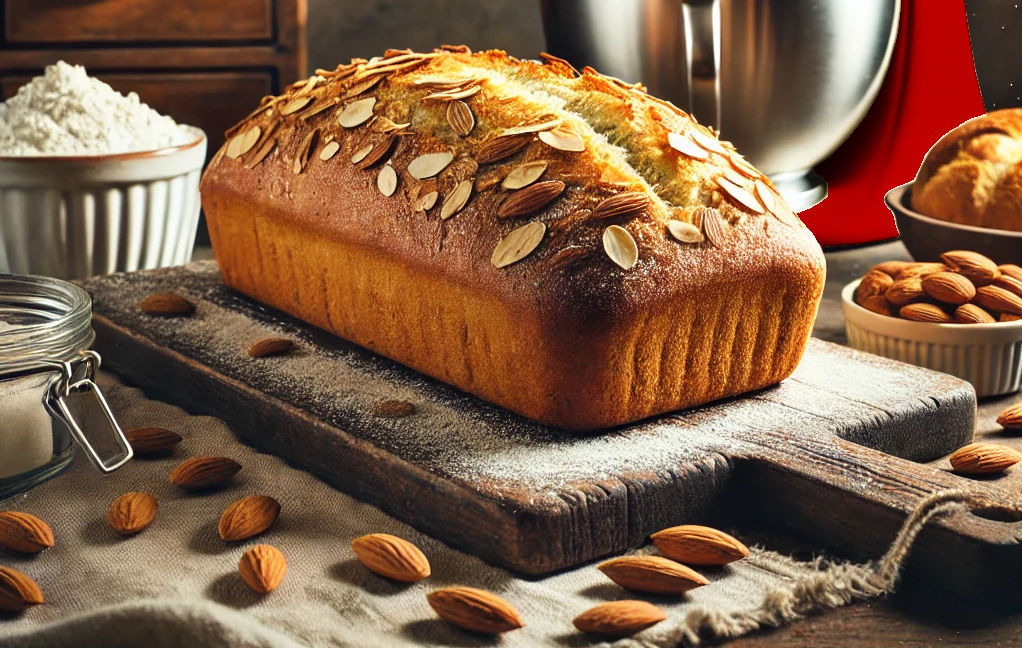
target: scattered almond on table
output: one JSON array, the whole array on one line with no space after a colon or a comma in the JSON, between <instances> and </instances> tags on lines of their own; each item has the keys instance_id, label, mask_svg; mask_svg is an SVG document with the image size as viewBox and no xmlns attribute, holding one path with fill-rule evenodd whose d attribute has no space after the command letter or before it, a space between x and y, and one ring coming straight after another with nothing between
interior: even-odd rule
<instances>
[{"instance_id":1,"label":"scattered almond on table","mask_svg":"<svg viewBox=\"0 0 1022 648\"><path fill-rule=\"evenodd\" d=\"M745 545L733 537L714 528L697 525L681 525L661 530L651 535L654 545L667 557L688 565L721 566L749 556L749 550Z\"/></svg>"},{"instance_id":2,"label":"scattered almond on table","mask_svg":"<svg viewBox=\"0 0 1022 648\"><path fill-rule=\"evenodd\" d=\"M182 441L182 437L173 431L164 428L151 426L149 427L135 427L124 430L125 437L131 446L135 456L142 457L160 456L168 454Z\"/></svg>"},{"instance_id":3,"label":"scattered almond on table","mask_svg":"<svg viewBox=\"0 0 1022 648\"><path fill-rule=\"evenodd\" d=\"M289 338L277 337L271 337L258 340L251 345L248 350L249 357L260 358L290 354L295 348L295 342Z\"/></svg>"},{"instance_id":4,"label":"scattered almond on table","mask_svg":"<svg viewBox=\"0 0 1022 648\"><path fill-rule=\"evenodd\" d=\"M855 301L861 306L876 313L915 321L937 323L977 324L1014 321L1022 318L1022 283L1020 267L1009 264L999 266L986 256L968 250L952 250L941 255L942 262L913 262L891 261L875 265L865 274L855 292Z\"/></svg>"},{"instance_id":5,"label":"scattered almond on table","mask_svg":"<svg viewBox=\"0 0 1022 648\"><path fill-rule=\"evenodd\" d=\"M1010 406L1001 412L996 420L996 422L1007 430L1018 431L1022 431L1022 402Z\"/></svg>"},{"instance_id":6,"label":"scattered almond on table","mask_svg":"<svg viewBox=\"0 0 1022 648\"><path fill-rule=\"evenodd\" d=\"M949 460L954 471L963 474L990 474L1003 472L1015 464L1022 460L1022 454L1006 446L987 442L977 442L961 447L949 456Z\"/></svg>"},{"instance_id":7,"label":"scattered almond on table","mask_svg":"<svg viewBox=\"0 0 1022 648\"><path fill-rule=\"evenodd\" d=\"M699 573L684 565L664 557L649 555L629 555L610 559L598 565L598 569L620 586L631 591L661 594L682 594L692 589L709 584L708 580Z\"/></svg>"},{"instance_id":8,"label":"scattered almond on table","mask_svg":"<svg viewBox=\"0 0 1022 648\"><path fill-rule=\"evenodd\" d=\"M409 583L417 582L430 576L431 570L428 560L419 548L410 542L399 537L388 534L375 533L356 538L351 544L357 559L368 569L380 575L397 581Z\"/></svg>"},{"instance_id":9,"label":"scattered almond on table","mask_svg":"<svg viewBox=\"0 0 1022 648\"><path fill-rule=\"evenodd\" d=\"M224 486L241 468L241 465L231 459L224 457L199 456L188 459L174 468L169 475L170 483L186 491L197 491L210 490Z\"/></svg>"},{"instance_id":10,"label":"scattered almond on table","mask_svg":"<svg viewBox=\"0 0 1022 648\"><path fill-rule=\"evenodd\" d=\"M263 495L250 495L234 502L227 507L219 519L218 532L222 539L229 542L241 541L258 535L266 531L274 524L280 513L280 504L271 497Z\"/></svg>"},{"instance_id":11,"label":"scattered almond on table","mask_svg":"<svg viewBox=\"0 0 1022 648\"><path fill-rule=\"evenodd\" d=\"M107 520L116 533L123 536L129 536L137 534L150 525L155 518L157 511L157 501L152 495L142 492L130 492L116 498L109 508L107 514Z\"/></svg>"},{"instance_id":12,"label":"scattered almond on table","mask_svg":"<svg viewBox=\"0 0 1022 648\"><path fill-rule=\"evenodd\" d=\"M415 405L408 401L392 399L388 399L375 402L372 407L372 412L374 416L385 418L400 418L408 416L414 413L416 409Z\"/></svg>"},{"instance_id":13,"label":"scattered almond on table","mask_svg":"<svg viewBox=\"0 0 1022 648\"><path fill-rule=\"evenodd\" d=\"M239 563L239 574L246 584L256 592L264 594L271 592L281 584L287 572L287 562L282 552L274 546L266 544L260 544L253 547L244 553Z\"/></svg>"},{"instance_id":14,"label":"scattered almond on table","mask_svg":"<svg viewBox=\"0 0 1022 648\"><path fill-rule=\"evenodd\" d=\"M43 594L36 582L24 573L12 568L0 566L0 610L11 612L20 612L32 606L42 604L44 600Z\"/></svg>"},{"instance_id":15,"label":"scattered almond on table","mask_svg":"<svg viewBox=\"0 0 1022 648\"><path fill-rule=\"evenodd\" d=\"M498 634L520 628L524 625L516 610L507 602L495 594L477 588L457 586L435 590L427 595L427 602L441 618L456 626L469 631L490 634Z\"/></svg>"},{"instance_id":16,"label":"scattered almond on table","mask_svg":"<svg viewBox=\"0 0 1022 648\"><path fill-rule=\"evenodd\" d=\"M22 553L35 554L54 546L54 537L51 527L45 522L34 515L28 513L15 511L2 511L0 515L0 545L10 550Z\"/></svg>"},{"instance_id":17,"label":"scattered almond on table","mask_svg":"<svg viewBox=\"0 0 1022 648\"><path fill-rule=\"evenodd\" d=\"M151 294L139 303L139 308L146 314L161 317L177 317L191 315L195 310L195 305L187 299L175 293L169 292Z\"/></svg>"},{"instance_id":18,"label":"scattered almond on table","mask_svg":"<svg viewBox=\"0 0 1022 648\"><path fill-rule=\"evenodd\" d=\"M598 635L609 638L619 638L632 635L654 625L667 618L662 609L648 602L635 600L621 600L599 604L589 609L573 619L573 625L581 632Z\"/></svg>"}]
</instances>

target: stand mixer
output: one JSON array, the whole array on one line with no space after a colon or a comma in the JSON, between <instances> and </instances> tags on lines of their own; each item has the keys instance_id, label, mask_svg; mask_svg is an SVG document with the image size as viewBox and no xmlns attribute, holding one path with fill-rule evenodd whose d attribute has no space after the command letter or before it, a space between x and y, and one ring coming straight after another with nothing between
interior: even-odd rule
<instances>
[{"instance_id":1,"label":"stand mixer","mask_svg":"<svg viewBox=\"0 0 1022 648\"><path fill-rule=\"evenodd\" d=\"M826 198L827 183L811 169L835 150L864 118L883 81L897 36L900 0L866 0L827 2L808 0L540 0L548 51L579 66L588 65L629 82L642 81L651 93L667 99L694 114L702 123L714 126L756 166L769 175L795 211L803 211Z\"/></svg>"}]
</instances>

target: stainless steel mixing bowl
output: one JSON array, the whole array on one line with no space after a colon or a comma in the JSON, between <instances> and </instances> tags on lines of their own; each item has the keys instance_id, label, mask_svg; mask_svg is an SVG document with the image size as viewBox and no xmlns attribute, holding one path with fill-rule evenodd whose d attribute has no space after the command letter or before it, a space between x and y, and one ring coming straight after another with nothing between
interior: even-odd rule
<instances>
[{"instance_id":1,"label":"stainless steel mixing bowl","mask_svg":"<svg viewBox=\"0 0 1022 648\"><path fill-rule=\"evenodd\" d=\"M540 0L548 51L579 66L587 65L630 82L642 81L652 93L691 111L701 122L719 127L722 138L733 141L740 151L773 179L796 211L808 208L826 197L826 184L810 170L838 147L863 119L881 85L894 46L900 9L900 0Z\"/></svg>"}]
</instances>

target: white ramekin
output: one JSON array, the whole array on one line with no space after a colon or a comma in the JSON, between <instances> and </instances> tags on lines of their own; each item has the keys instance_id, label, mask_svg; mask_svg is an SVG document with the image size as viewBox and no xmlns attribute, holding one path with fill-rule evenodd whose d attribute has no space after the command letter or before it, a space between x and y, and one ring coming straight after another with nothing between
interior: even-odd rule
<instances>
[{"instance_id":1,"label":"white ramekin","mask_svg":"<svg viewBox=\"0 0 1022 648\"><path fill-rule=\"evenodd\" d=\"M0 272L42 275L67 279L186 263L191 258L200 210L198 186L207 146L206 135L198 128L184 126L196 138L187 144L153 151L97 156L49 157L0 157Z\"/></svg>"},{"instance_id":2,"label":"white ramekin","mask_svg":"<svg viewBox=\"0 0 1022 648\"><path fill-rule=\"evenodd\" d=\"M853 348L954 375L971 383L979 397L999 395L1018 391L1022 382L1022 321L981 324L949 324L918 322L874 313L854 303L854 293L861 280L855 280L843 288L841 295L849 345Z\"/></svg>"}]
</instances>

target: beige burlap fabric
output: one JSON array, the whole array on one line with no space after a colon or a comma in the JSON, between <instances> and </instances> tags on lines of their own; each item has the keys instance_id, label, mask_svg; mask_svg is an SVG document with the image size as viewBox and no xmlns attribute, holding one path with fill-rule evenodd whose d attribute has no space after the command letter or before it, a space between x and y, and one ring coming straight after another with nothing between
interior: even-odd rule
<instances>
[{"instance_id":1,"label":"beige burlap fabric","mask_svg":"<svg viewBox=\"0 0 1022 648\"><path fill-rule=\"evenodd\" d=\"M20 569L38 581L47 602L20 615L0 618L0 646L34 647L291 646L395 646L428 645L471 646L584 646L601 644L574 631L570 620L590 606L605 601L634 597L616 586L591 565L541 579L525 580L453 549L328 486L308 474L238 442L222 420L192 416L175 407L153 400L105 375L100 381L123 426L158 425L178 431L185 439L171 458L134 461L107 478L82 461L62 476L24 494L0 502L0 508L28 511L51 523L57 546L31 558L0 551L0 563ZM669 619L617 645L654 647L695 644L709 636L738 636L764 625L781 625L806 613L878 594L892 586L900 553L878 570L865 566L803 563L757 548L749 558L717 572L706 572L712 582L682 598L645 597L666 609ZM518 609L527 626L500 639L462 632L437 619L424 598L431 589L455 584L483 587L502 596ZM395 584L370 573L354 560L349 541L369 532L390 532L420 545L432 563L432 577L414 585ZM261 537L234 546L218 538L215 521L232 500L255 492L279 499L283 511L275 526ZM166 479L172 465L198 454L230 456L244 466L226 491L190 496L174 488ZM238 559L249 546L261 542L275 544L286 556L290 566L282 587L265 597L250 591L237 574ZM132 490L150 491L159 501L159 512L154 524L136 537L120 538L108 527L104 513L114 497ZM903 550L912 541L911 532L902 540Z\"/></svg>"}]
</instances>

